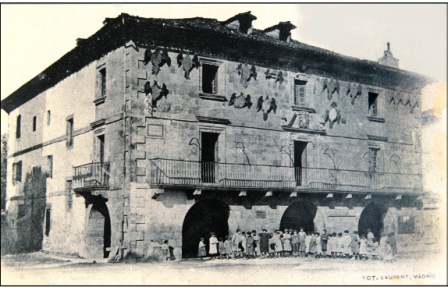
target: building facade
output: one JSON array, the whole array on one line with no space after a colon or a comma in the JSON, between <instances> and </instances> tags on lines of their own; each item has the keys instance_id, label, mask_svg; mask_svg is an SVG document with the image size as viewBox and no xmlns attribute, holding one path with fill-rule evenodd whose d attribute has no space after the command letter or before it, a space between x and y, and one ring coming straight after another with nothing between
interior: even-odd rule
<instances>
[{"instance_id":1,"label":"building facade","mask_svg":"<svg viewBox=\"0 0 448 287\"><path fill-rule=\"evenodd\" d=\"M292 40L290 31L296 27L287 21L261 31L252 28L253 15L246 11L222 22L212 19L146 19L123 14L115 18L105 20L103 28L87 39L78 39L75 48L2 102L2 108L9 113L8 218L18 245L96 258L109 256L111 250L121 249L125 257L144 258L150 255L150 241L169 240L178 258L196 257L199 238L214 232L221 238L237 230L299 229L336 232L372 229L377 237L381 231L395 231L400 248L416 248L415 235L421 228L422 168L420 91L429 81L425 77L398 69L398 61L379 63L351 58ZM389 44L384 56L391 55Z\"/></svg>"}]
</instances>

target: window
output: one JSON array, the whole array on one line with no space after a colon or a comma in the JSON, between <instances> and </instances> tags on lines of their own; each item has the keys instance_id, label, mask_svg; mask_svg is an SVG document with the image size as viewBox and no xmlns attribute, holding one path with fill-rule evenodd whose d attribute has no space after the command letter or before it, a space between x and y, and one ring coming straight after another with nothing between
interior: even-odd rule
<instances>
[{"instance_id":1,"label":"window","mask_svg":"<svg viewBox=\"0 0 448 287\"><path fill-rule=\"evenodd\" d=\"M17 116L16 125L16 139L19 139L21 136L21 115L19 115Z\"/></svg>"},{"instance_id":2,"label":"window","mask_svg":"<svg viewBox=\"0 0 448 287\"><path fill-rule=\"evenodd\" d=\"M16 163L13 163L13 174L12 181L13 185L18 182L21 182L22 180L22 161L20 161Z\"/></svg>"},{"instance_id":3,"label":"window","mask_svg":"<svg viewBox=\"0 0 448 287\"><path fill-rule=\"evenodd\" d=\"M37 127L37 118L35 115L33 118L33 132L36 131Z\"/></svg>"},{"instance_id":4,"label":"window","mask_svg":"<svg viewBox=\"0 0 448 287\"><path fill-rule=\"evenodd\" d=\"M415 218L412 216L398 216L398 234L409 234L414 233L415 226L414 221L415 223Z\"/></svg>"},{"instance_id":5,"label":"window","mask_svg":"<svg viewBox=\"0 0 448 287\"><path fill-rule=\"evenodd\" d=\"M52 178L53 174L53 157L52 155L48 155L47 158L47 176L51 178Z\"/></svg>"},{"instance_id":6,"label":"window","mask_svg":"<svg viewBox=\"0 0 448 287\"><path fill-rule=\"evenodd\" d=\"M47 112L47 126L50 126L51 122L51 112L49 109Z\"/></svg>"},{"instance_id":7,"label":"window","mask_svg":"<svg viewBox=\"0 0 448 287\"><path fill-rule=\"evenodd\" d=\"M218 92L218 70L219 66L210 64L203 63L202 66L202 90L204 93L215 94Z\"/></svg>"},{"instance_id":8,"label":"window","mask_svg":"<svg viewBox=\"0 0 448 287\"><path fill-rule=\"evenodd\" d=\"M306 175L306 171L307 161L306 149L308 142L296 141L294 141L294 164L295 178L296 184L297 186L301 186L305 183L304 182Z\"/></svg>"},{"instance_id":9,"label":"window","mask_svg":"<svg viewBox=\"0 0 448 287\"><path fill-rule=\"evenodd\" d=\"M45 235L48 236L49 236L51 225L51 209L47 208L46 210L45 217Z\"/></svg>"},{"instance_id":10,"label":"window","mask_svg":"<svg viewBox=\"0 0 448 287\"><path fill-rule=\"evenodd\" d=\"M66 143L67 147L71 147L73 146L74 128L74 121L73 117L69 117L67 120L66 137Z\"/></svg>"},{"instance_id":11,"label":"window","mask_svg":"<svg viewBox=\"0 0 448 287\"><path fill-rule=\"evenodd\" d=\"M305 96L306 81L299 80L295 79L294 82L294 105L300 106L304 106L306 105Z\"/></svg>"},{"instance_id":12,"label":"window","mask_svg":"<svg viewBox=\"0 0 448 287\"><path fill-rule=\"evenodd\" d=\"M98 149L99 155L99 161L101 164L102 165L104 164L105 156L105 137L104 135L100 135L99 137L98 135L98 145L99 151Z\"/></svg>"},{"instance_id":13,"label":"window","mask_svg":"<svg viewBox=\"0 0 448 287\"><path fill-rule=\"evenodd\" d=\"M380 148L372 147L370 148L369 149L369 172L371 173L375 173L377 168L377 156L379 149Z\"/></svg>"},{"instance_id":14,"label":"window","mask_svg":"<svg viewBox=\"0 0 448 287\"><path fill-rule=\"evenodd\" d=\"M378 94L374 93L369 93L368 97L369 111L369 115L374 117L378 116Z\"/></svg>"},{"instance_id":15,"label":"window","mask_svg":"<svg viewBox=\"0 0 448 287\"><path fill-rule=\"evenodd\" d=\"M72 191L72 180L67 180L66 183L66 206L68 211L71 210L73 204Z\"/></svg>"},{"instance_id":16,"label":"window","mask_svg":"<svg viewBox=\"0 0 448 287\"><path fill-rule=\"evenodd\" d=\"M105 97L106 95L106 68L104 68L99 71L100 75L100 81L101 97Z\"/></svg>"}]
</instances>

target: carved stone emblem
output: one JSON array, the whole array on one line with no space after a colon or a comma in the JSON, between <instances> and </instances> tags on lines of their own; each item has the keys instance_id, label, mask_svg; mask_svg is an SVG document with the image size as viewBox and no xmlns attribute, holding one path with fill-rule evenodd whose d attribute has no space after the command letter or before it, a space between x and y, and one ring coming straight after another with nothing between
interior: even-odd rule
<instances>
[{"instance_id":1,"label":"carved stone emblem","mask_svg":"<svg viewBox=\"0 0 448 287\"><path fill-rule=\"evenodd\" d=\"M244 96L242 92L241 92L239 96L236 96L236 93L233 93L230 98L229 103L228 105L231 106L233 105L234 107L239 109L244 108L246 107L250 109L251 105L252 107L251 96L249 95Z\"/></svg>"},{"instance_id":2,"label":"carved stone emblem","mask_svg":"<svg viewBox=\"0 0 448 287\"><path fill-rule=\"evenodd\" d=\"M307 112L302 111L297 113L298 118L297 120L297 124L299 128L303 128L307 129L309 128L310 118L309 113Z\"/></svg>"}]
</instances>

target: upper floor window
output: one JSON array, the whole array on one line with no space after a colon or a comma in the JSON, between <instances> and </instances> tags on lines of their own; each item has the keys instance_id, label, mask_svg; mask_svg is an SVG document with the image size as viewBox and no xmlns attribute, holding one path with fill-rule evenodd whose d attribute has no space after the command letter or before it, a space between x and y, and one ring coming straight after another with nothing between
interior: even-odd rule
<instances>
[{"instance_id":1,"label":"upper floor window","mask_svg":"<svg viewBox=\"0 0 448 287\"><path fill-rule=\"evenodd\" d=\"M294 105L301 106L305 106L306 104L306 85L307 83L308 82L296 79L294 81Z\"/></svg>"},{"instance_id":2,"label":"upper floor window","mask_svg":"<svg viewBox=\"0 0 448 287\"><path fill-rule=\"evenodd\" d=\"M33 132L36 131L37 127L37 118L35 115L33 118Z\"/></svg>"},{"instance_id":3,"label":"upper floor window","mask_svg":"<svg viewBox=\"0 0 448 287\"><path fill-rule=\"evenodd\" d=\"M18 161L20 162L13 163L12 181L13 185L17 183L22 181L22 161Z\"/></svg>"},{"instance_id":4,"label":"upper floor window","mask_svg":"<svg viewBox=\"0 0 448 287\"><path fill-rule=\"evenodd\" d=\"M67 147L71 147L73 146L74 132L74 120L73 116L72 116L67 119L66 134L66 143Z\"/></svg>"},{"instance_id":5,"label":"upper floor window","mask_svg":"<svg viewBox=\"0 0 448 287\"><path fill-rule=\"evenodd\" d=\"M373 117L379 116L378 115L378 94L376 93L371 93L371 91L368 95L368 101L369 115Z\"/></svg>"},{"instance_id":6,"label":"upper floor window","mask_svg":"<svg viewBox=\"0 0 448 287\"><path fill-rule=\"evenodd\" d=\"M72 180L67 180L66 183L66 206L68 211L71 210L73 204L72 189Z\"/></svg>"},{"instance_id":7,"label":"upper floor window","mask_svg":"<svg viewBox=\"0 0 448 287\"><path fill-rule=\"evenodd\" d=\"M16 121L16 137L18 140L21 136L21 115L18 115Z\"/></svg>"},{"instance_id":8,"label":"upper floor window","mask_svg":"<svg viewBox=\"0 0 448 287\"><path fill-rule=\"evenodd\" d=\"M100 85L101 97L105 97L106 95L106 68L102 68L99 72L100 74Z\"/></svg>"},{"instance_id":9,"label":"upper floor window","mask_svg":"<svg viewBox=\"0 0 448 287\"><path fill-rule=\"evenodd\" d=\"M202 63L202 91L205 93L214 94L218 93L218 70L219 66L217 65L206 63Z\"/></svg>"},{"instance_id":10,"label":"upper floor window","mask_svg":"<svg viewBox=\"0 0 448 287\"><path fill-rule=\"evenodd\" d=\"M47 176L51 178L52 178L53 174L53 155L48 155L47 158Z\"/></svg>"},{"instance_id":11,"label":"upper floor window","mask_svg":"<svg viewBox=\"0 0 448 287\"><path fill-rule=\"evenodd\" d=\"M375 173L377 170L377 159L379 148L375 147L370 147L369 150L369 172L371 173Z\"/></svg>"},{"instance_id":12,"label":"upper floor window","mask_svg":"<svg viewBox=\"0 0 448 287\"><path fill-rule=\"evenodd\" d=\"M50 126L51 122L51 112L49 109L47 112L47 126Z\"/></svg>"}]
</instances>

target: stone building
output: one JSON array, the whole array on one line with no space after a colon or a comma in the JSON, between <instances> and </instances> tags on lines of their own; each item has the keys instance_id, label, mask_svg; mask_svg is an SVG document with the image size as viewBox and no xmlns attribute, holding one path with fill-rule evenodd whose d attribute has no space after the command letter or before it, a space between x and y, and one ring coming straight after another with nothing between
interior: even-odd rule
<instances>
[{"instance_id":1,"label":"stone building","mask_svg":"<svg viewBox=\"0 0 448 287\"><path fill-rule=\"evenodd\" d=\"M78 39L76 47L1 102L2 108L9 113L8 217L18 242L51 251L74 253L87 257L107 257L113 248L122 248L124 255L142 258L149 255L149 241L169 240L178 258L196 257L199 238L216 232L220 238L237 230L273 230L286 228L338 232L348 229L365 233L368 227L378 236L381 231L395 231L400 248L418 246L409 243L420 229L422 188L421 127L420 90L429 82L426 77L378 63L345 56L291 39L293 24L285 21L261 31L251 27L256 17L247 11L222 22L212 19L149 19L122 14L115 18L106 18L103 28L87 39Z\"/></svg>"}]
</instances>

